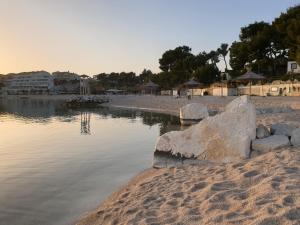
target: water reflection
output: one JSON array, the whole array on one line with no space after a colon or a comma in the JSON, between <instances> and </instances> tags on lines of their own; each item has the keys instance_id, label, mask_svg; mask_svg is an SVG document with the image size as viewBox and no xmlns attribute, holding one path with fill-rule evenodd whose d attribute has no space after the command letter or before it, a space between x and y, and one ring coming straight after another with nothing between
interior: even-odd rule
<instances>
[{"instance_id":1,"label":"water reflection","mask_svg":"<svg viewBox=\"0 0 300 225\"><path fill-rule=\"evenodd\" d=\"M104 119L107 118L125 118L130 120L130 122L135 123L138 118L142 118L142 123L151 127L158 124L160 128L160 135L172 130L180 130L180 122L178 117L174 116L157 113L128 109L124 109L103 107L91 109L71 109L64 106L63 101L56 100L30 99L23 99L17 98L15 99L0 99L0 114L9 114L14 115L15 118L28 122L45 123L49 123L53 119L63 122L74 122L80 114L81 125L80 130L81 135L87 135L91 134L91 113L100 116Z\"/></svg>"},{"instance_id":2,"label":"water reflection","mask_svg":"<svg viewBox=\"0 0 300 225\"><path fill-rule=\"evenodd\" d=\"M91 113L89 112L81 112L81 134L85 135L89 135L91 134L90 127L90 123Z\"/></svg>"},{"instance_id":3,"label":"water reflection","mask_svg":"<svg viewBox=\"0 0 300 225\"><path fill-rule=\"evenodd\" d=\"M142 111L104 108L75 110L64 107L61 101L56 101L31 99L1 99L0 104L0 136L1 140L0 149L0 224L29 225L41 224L46 225L60 225L71 224L85 212L94 208L112 192L125 183L136 174L152 165L153 150L157 137L161 134L170 130L179 129L179 118L172 116Z\"/></svg>"}]
</instances>

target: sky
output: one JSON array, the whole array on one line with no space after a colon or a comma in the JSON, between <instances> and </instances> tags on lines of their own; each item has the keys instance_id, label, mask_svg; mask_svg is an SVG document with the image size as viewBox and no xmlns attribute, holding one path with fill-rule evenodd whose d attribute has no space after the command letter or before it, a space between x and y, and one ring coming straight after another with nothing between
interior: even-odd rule
<instances>
[{"instance_id":1,"label":"sky","mask_svg":"<svg viewBox=\"0 0 300 225\"><path fill-rule=\"evenodd\" d=\"M182 45L186 45L192 48L192 52L196 54L202 51L216 50L223 43L231 43L238 39L240 28L256 21L262 21L270 22L289 7L299 4L300 0L178 0L27 0L0 0L0 74L6 74L12 72L43 70L50 72L59 71L68 71L80 74L94 75L104 72L134 72L139 73L145 68L150 69L154 72L159 72L159 59L165 51ZM224 68L221 62L220 69Z\"/></svg>"}]
</instances>

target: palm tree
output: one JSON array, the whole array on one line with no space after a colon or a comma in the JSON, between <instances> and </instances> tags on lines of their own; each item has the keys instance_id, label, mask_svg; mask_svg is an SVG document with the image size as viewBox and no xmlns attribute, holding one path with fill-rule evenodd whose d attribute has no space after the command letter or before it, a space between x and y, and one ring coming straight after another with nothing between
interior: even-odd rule
<instances>
[{"instance_id":1,"label":"palm tree","mask_svg":"<svg viewBox=\"0 0 300 225\"><path fill-rule=\"evenodd\" d=\"M218 66L216 65L219 61L219 52L217 51L212 51L214 50L210 51L207 55L212 64L216 67Z\"/></svg>"}]
</instances>

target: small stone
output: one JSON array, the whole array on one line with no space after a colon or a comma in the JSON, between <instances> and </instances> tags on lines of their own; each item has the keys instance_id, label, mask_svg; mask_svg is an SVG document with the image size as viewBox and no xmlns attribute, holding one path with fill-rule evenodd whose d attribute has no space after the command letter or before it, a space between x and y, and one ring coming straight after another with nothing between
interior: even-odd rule
<instances>
[{"instance_id":1,"label":"small stone","mask_svg":"<svg viewBox=\"0 0 300 225\"><path fill-rule=\"evenodd\" d=\"M293 146L300 146L300 128L296 128L298 129L293 130L291 137L291 142Z\"/></svg>"},{"instance_id":2,"label":"small stone","mask_svg":"<svg viewBox=\"0 0 300 225\"><path fill-rule=\"evenodd\" d=\"M282 123L277 123L279 124L273 124L271 127L271 134L276 135L284 135L288 137L291 137L292 133L292 132L295 128L294 126Z\"/></svg>"},{"instance_id":3,"label":"small stone","mask_svg":"<svg viewBox=\"0 0 300 225\"><path fill-rule=\"evenodd\" d=\"M253 141L252 142L252 149L255 151L261 152L265 153L270 151L273 150L277 149L281 147L289 146L290 144L288 137L284 135L274 135L266 138L261 139L257 139Z\"/></svg>"},{"instance_id":4,"label":"small stone","mask_svg":"<svg viewBox=\"0 0 300 225\"><path fill-rule=\"evenodd\" d=\"M269 132L268 128L261 124L256 128L256 137L259 139L265 138L270 136L270 132Z\"/></svg>"}]
</instances>

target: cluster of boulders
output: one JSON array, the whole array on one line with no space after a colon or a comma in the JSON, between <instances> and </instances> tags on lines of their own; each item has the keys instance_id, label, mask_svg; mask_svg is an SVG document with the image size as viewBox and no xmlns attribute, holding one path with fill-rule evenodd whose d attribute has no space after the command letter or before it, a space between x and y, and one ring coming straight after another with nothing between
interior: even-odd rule
<instances>
[{"instance_id":1,"label":"cluster of boulders","mask_svg":"<svg viewBox=\"0 0 300 225\"><path fill-rule=\"evenodd\" d=\"M256 137L257 139L252 142L252 151L253 155L263 153L282 147L291 146L289 145L296 146L300 146L300 128L296 128L295 126L283 123L279 123L271 125L270 130L266 127L260 124L257 128L256 131Z\"/></svg>"},{"instance_id":2,"label":"cluster of boulders","mask_svg":"<svg viewBox=\"0 0 300 225\"><path fill-rule=\"evenodd\" d=\"M109 99L107 98L101 98L94 96L77 96L79 97L72 98L68 100L65 102L65 106L73 108L74 107L92 107L100 105L100 104L109 102Z\"/></svg>"},{"instance_id":3,"label":"cluster of boulders","mask_svg":"<svg viewBox=\"0 0 300 225\"><path fill-rule=\"evenodd\" d=\"M173 156L178 156L183 159L187 159L206 160L220 162L233 162L250 157L251 152L261 153L284 146L300 144L300 130L292 126L285 124L276 124L272 125L271 130L262 125L256 126L256 111L255 107L250 101L249 96L241 96L230 103L225 107L225 111L214 116L209 116L207 108L200 104L190 104L180 109L180 118L184 123L192 121L198 121L198 123L182 131L174 131L166 133L158 138L155 148L155 153L169 154Z\"/></svg>"},{"instance_id":4,"label":"cluster of boulders","mask_svg":"<svg viewBox=\"0 0 300 225\"><path fill-rule=\"evenodd\" d=\"M107 102L108 100L108 98L100 98L96 96L86 95L81 95L83 96L78 96L67 100L66 102L70 102L87 103L100 103Z\"/></svg>"}]
</instances>

